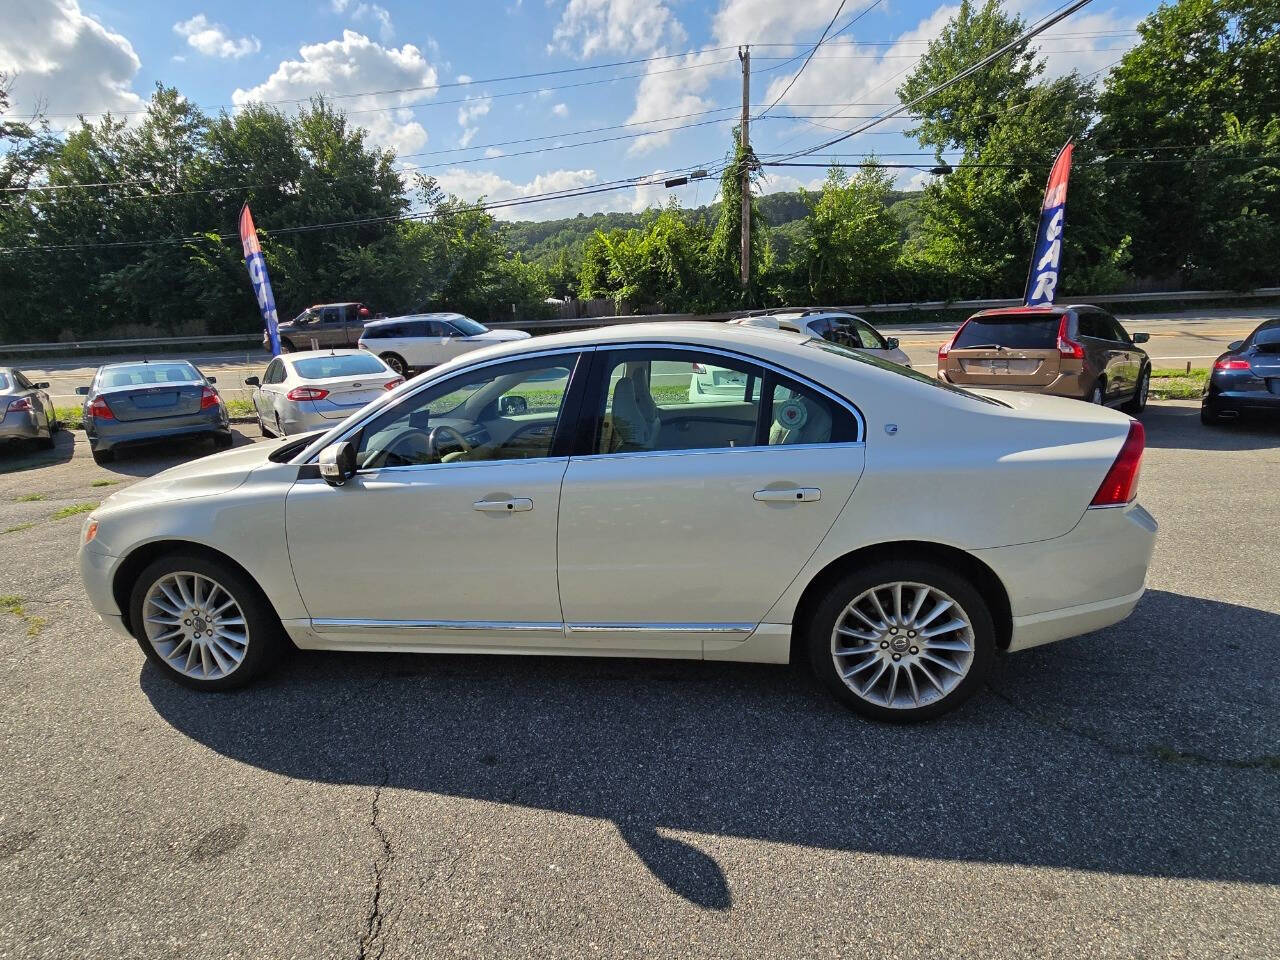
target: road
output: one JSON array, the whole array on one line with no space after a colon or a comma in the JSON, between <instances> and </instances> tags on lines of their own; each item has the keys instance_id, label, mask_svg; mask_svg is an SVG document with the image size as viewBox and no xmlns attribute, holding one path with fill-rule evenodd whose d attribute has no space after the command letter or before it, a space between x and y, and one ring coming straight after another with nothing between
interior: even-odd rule
<instances>
[{"instance_id":1,"label":"road","mask_svg":"<svg viewBox=\"0 0 1280 960\"><path fill-rule=\"evenodd\" d=\"M1217 310L1196 310L1167 314L1146 314L1120 317L1129 331L1149 331L1153 337L1146 348L1158 366L1182 366L1190 360L1193 367L1206 367L1232 341L1246 336L1263 318L1280 314L1280 308L1237 308ZM244 377L262 374L269 357L264 351L200 353L189 357L207 374L217 378L219 391L228 398L248 398L252 391L243 384ZM74 405L80 402L74 393L77 386L88 385L97 366L109 359L138 359L140 354L126 357L35 361L20 366L31 379L49 381L56 405ZM936 370L936 349L954 333L955 324L876 325L887 336L898 336L916 368L932 373Z\"/></svg>"},{"instance_id":2,"label":"road","mask_svg":"<svg viewBox=\"0 0 1280 960\"><path fill-rule=\"evenodd\" d=\"M1005 658L986 689L958 712L928 725L901 727L866 722L832 704L798 669L709 663L394 655L296 655L265 682L237 694L199 695L165 682L132 645L102 628L83 597L73 561L82 516L52 519L57 509L99 498L207 446L128 457L106 469L93 465L80 435L61 434L56 453L0 460L0 531L0 557L7 613L0 612L0 957L39 958L693 957L1280 958L1280 563L1280 527L1274 521L1280 426L1201 427L1194 402L1152 405L1140 497L1162 523L1147 594L1128 621L1095 634Z\"/></svg>"}]
</instances>

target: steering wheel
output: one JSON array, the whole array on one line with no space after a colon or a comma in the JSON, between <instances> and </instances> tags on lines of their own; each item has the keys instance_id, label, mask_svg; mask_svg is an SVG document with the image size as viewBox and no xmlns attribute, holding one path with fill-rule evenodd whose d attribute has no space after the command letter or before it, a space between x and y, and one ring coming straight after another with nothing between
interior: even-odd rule
<instances>
[{"instance_id":1,"label":"steering wheel","mask_svg":"<svg viewBox=\"0 0 1280 960\"><path fill-rule=\"evenodd\" d=\"M460 457L470 453L472 449L461 432L452 426L445 424L441 424L434 427L428 435L428 453L430 458L439 460L439 441L444 437L454 440L461 446Z\"/></svg>"}]
</instances>

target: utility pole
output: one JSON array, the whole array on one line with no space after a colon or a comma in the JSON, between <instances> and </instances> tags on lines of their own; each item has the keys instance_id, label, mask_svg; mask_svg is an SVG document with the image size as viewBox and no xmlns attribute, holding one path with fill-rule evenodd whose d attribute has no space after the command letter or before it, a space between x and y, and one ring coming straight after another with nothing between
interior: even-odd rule
<instances>
[{"instance_id":1,"label":"utility pole","mask_svg":"<svg viewBox=\"0 0 1280 960\"><path fill-rule=\"evenodd\" d=\"M738 53L742 66L742 109L740 129L740 152L742 156L742 163L739 171L741 198L741 222L740 255L741 283L745 292L749 287L750 276L751 216L750 199L750 142L749 131L750 109L750 49L748 45L740 48Z\"/></svg>"}]
</instances>

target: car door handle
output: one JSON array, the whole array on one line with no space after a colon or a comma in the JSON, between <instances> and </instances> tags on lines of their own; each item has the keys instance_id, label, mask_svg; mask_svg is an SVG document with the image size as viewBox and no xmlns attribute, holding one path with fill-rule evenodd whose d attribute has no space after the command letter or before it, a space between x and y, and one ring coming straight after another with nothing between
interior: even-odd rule
<instances>
[{"instance_id":1,"label":"car door handle","mask_svg":"<svg viewBox=\"0 0 1280 960\"><path fill-rule=\"evenodd\" d=\"M814 487L788 487L786 488L757 490L754 494L754 500L765 502L813 502L821 499L821 489Z\"/></svg>"},{"instance_id":2,"label":"car door handle","mask_svg":"<svg viewBox=\"0 0 1280 960\"><path fill-rule=\"evenodd\" d=\"M484 512L524 512L532 510L534 505L532 498L511 498L502 500L480 500L473 503L473 509Z\"/></svg>"}]
</instances>

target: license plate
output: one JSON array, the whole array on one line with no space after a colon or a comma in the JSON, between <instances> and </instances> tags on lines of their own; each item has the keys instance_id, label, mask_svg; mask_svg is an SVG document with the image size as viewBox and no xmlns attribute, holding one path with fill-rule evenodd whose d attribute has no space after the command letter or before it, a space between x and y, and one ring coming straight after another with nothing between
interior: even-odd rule
<instances>
[{"instance_id":1,"label":"license plate","mask_svg":"<svg viewBox=\"0 0 1280 960\"><path fill-rule=\"evenodd\" d=\"M146 409L160 408L174 405L177 400L177 393L164 392L166 393L146 394L134 396L134 404L137 408Z\"/></svg>"}]
</instances>

